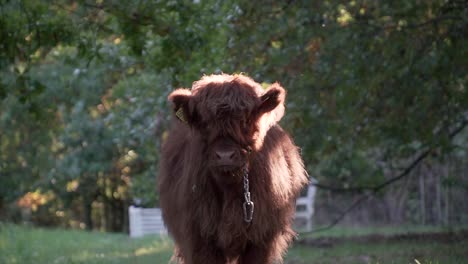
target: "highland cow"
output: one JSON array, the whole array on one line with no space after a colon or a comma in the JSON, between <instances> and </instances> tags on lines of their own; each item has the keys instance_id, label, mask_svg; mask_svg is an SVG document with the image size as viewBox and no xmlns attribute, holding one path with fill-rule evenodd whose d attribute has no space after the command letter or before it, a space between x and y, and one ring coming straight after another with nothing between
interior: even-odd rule
<instances>
[{"instance_id":1,"label":"highland cow","mask_svg":"<svg viewBox=\"0 0 468 264\"><path fill-rule=\"evenodd\" d=\"M282 118L284 111L285 90L276 82L264 91L261 85L243 75L230 75L223 74L207 76L193 83L192 89L177 89L168 96L173 105L175 115L172 128L163 146L158 185L163 218L170 234L175 241L175 250L173 259L178 263L193 264L261 264L282 263L283 255L296 234L291 227L295 210L295 201L300 191L306 184L308 180L298 149L288 135L277 123Z\"/></svg>"}]
</instances>

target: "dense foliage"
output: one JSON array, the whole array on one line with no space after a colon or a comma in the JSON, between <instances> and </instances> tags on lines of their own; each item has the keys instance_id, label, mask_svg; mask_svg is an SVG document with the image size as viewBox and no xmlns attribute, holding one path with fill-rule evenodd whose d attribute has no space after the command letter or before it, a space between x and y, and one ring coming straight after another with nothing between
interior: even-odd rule
<instances>
[{"instance_id":1,"label":"dense foliage","mask_svg":"<svg viewBox=\"0 0 468 264\"><path fill-rule=\"evenodd\" d=\"M125 228L127 205L136 203L146 207L158 204L155 182L160 143L164 140L169 118L166 96L173 88L188 87L202 75L220 72L244 72L258 81L270 82L279 81L288 89L287 115L283 124L294 136L300 146L310 174L324 185L343 191L364 186L375 186L393 177L421 152L432 154L428 164L449 164L456 168L443 179L443 183L465 192L468 187L466 176L457 172L466 170L467 130L462 128L468 123L467 65L468 4L458 0L397 1L341 0L315 1L228 1L208 0L186 1L72 1L0 0L0 215L12 219L19 217L18 207L32 211L33 221L44 224L80 225L118 231ZM414 191L410 185L404 185L410 194Z\"/></svg>"}]
</instances>

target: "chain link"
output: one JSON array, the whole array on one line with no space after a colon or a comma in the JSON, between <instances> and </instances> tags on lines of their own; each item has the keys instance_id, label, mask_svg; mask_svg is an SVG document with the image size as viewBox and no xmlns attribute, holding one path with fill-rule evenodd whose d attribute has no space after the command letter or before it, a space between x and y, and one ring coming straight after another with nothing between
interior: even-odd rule
<instances>
[{"instance_id":1,"label":"chain link","mask_svg":"<svg viewBox=\"0 0 468 264\"><path fill-rule=\"evenodd\" d=\"M248 172L247 168L244 168L243 182L244 184L244 193L248 193L249 191L249 185Z\"/></svg>"},{"instance_id":2,"label":"chain link","mask_svg":"<svg viewBox=\"0 0 468 264\"><path fill-rule=\"evenodd\" d=\"M248 223L252 222L254 209L254 204L251 200L251 195L249 189L248 171L247 166L245 166L243 171L244 173L243 177L244 193L245 202L243 203L244 217L244 221Z\"/></svg>"}]
</instances>

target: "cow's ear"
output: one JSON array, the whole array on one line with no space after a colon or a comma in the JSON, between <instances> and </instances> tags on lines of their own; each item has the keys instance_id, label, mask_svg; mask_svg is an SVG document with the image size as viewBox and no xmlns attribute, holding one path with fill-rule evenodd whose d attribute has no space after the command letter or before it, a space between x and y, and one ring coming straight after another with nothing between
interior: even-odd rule
<instances>
[{"instance_id":1,"label":"cow's ear","mask_svg":"<svg viewBox=\"0 0 468 264\"><path fill-rule=\"evenodd\" d=\"M176 116L181 122L185 123L190 124L192 120L191 112L189 108L189 103L192 96L190 90L186 89L178 89L174 91L168 96L168 100L172 102L173 106L173 110Z\"/></svg>"},{"instance_id":2,"label":"cow's ear","mask_svg":"<svg viewBox=\"0 0 468 264\"><path fill-rule=\"evenodd\" d=\"M285 89L277 83L272 84L260 98L260 104L258 108L258 113L261 115L270 112L275 116L275 121L279 121L282 117L284 113L284 104L286 93Z\"/></svg>"}]
</instances>

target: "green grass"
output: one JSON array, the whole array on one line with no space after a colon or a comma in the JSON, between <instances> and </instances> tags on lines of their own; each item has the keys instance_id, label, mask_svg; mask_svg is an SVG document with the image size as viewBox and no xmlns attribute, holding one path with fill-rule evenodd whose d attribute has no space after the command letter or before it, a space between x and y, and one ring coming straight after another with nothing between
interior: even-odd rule
<instances>
[{"instance_id":1,"label":"green grass","mask_svg":"<svg viewBox=\"0 0 468 264\"><path fill-rule=\"evenodd\" d=\"M462 230L467 230L468 226L441 227L431 226L420 226L402 225L400 226L384 226L354 227L346 227L336 226L330 229L323 231L302 235L300 236L318 238L323 237L338 237L359 236L376 234L385 235L390 235L410 233L419 233L442 232L452 232Z\"/></svg>"},{"instance_id":2,"label":"green grass","mask_svg":"<svg viewBox=\"0 0 468 264\"><path fill-rule=\"evenodd\" d=\"M130 263L147 264L167 263L172 253L172 242L168 237L149 236L137 239L132 239L123 234L114 234L68 230L33 228L0 223L0 264L19 263L23 264L34 263L43 264L66 263ZM342 263L346 264L361 263L410 263L435 264L467 263L468 257L468 239L464 238L460 241L454 242L430 241L399 241L371 243L362 242L358 243L347 240L328 248L320 248L296 245L290 249L286 258L286 264L333 263ZM399 228L335 228L312 236L315 237L346 237L371 234L398 234L412 232L434 232L447 230L428 227L401 227Z\"/></svg>"},{"instance_id":3,"label":"green grass","mask_svg":"<svg viewBox=\"0 0 468 264\"><path fill-rule=\"evenodd\" d=\"M34 263L54 264L65 263L167 263L172 253L172 243L169 238L163 238L152 236L136 239L132 239L124 234L110 234L72 230L46 229L26 227L22 227L11 225L0 225L0 263L3 264L17 263L21 264Z\"/></svg>"},{"instance_id":4,"label":"green grass","mask_svg":"<svg viewBox=\"0 0 468 264\"><path fill-rule=\"evenodd\" d=\"M313 248L302 246L296 246L291 249L287 258L293 263L299 264L314 263L319 263L323 264L328 263L358 264L367 263L392 263L396 264L411 263L417 264L416 260L425 264L460 264L467 263L468 257L468 243L466 242L459 244L442 244L435 242L428 241L422 242L413 242L404 241L395 243L355 243L349 242L335 246L332 248Z\"/></svg>"},{"instance_id":5,"label":"green grass","mask_svg":"<svg viewBox=\"0 0 468 264\"><path fill-rule=\"evenodd\" d=\"M341 263L345 264L364 263L393 263L398 264L402 263L427 264L459 264L468 263L468 238L464 238L458 241L414 240L389 241L371 242L356 242L349 238L375 235L388 236L406 234L413 234L457 232L468 229L467 226L452 227L414 226L387 226L385 227L364 227L349 228L337 227L321 232L301 235L299 239L308 238L320 239L323 238L345 238L344 242L335 244L332 248L312 248L309 246L296 245L289 251L288 260L295 264L316 263Z\"/></svg>"}]
</instances>

